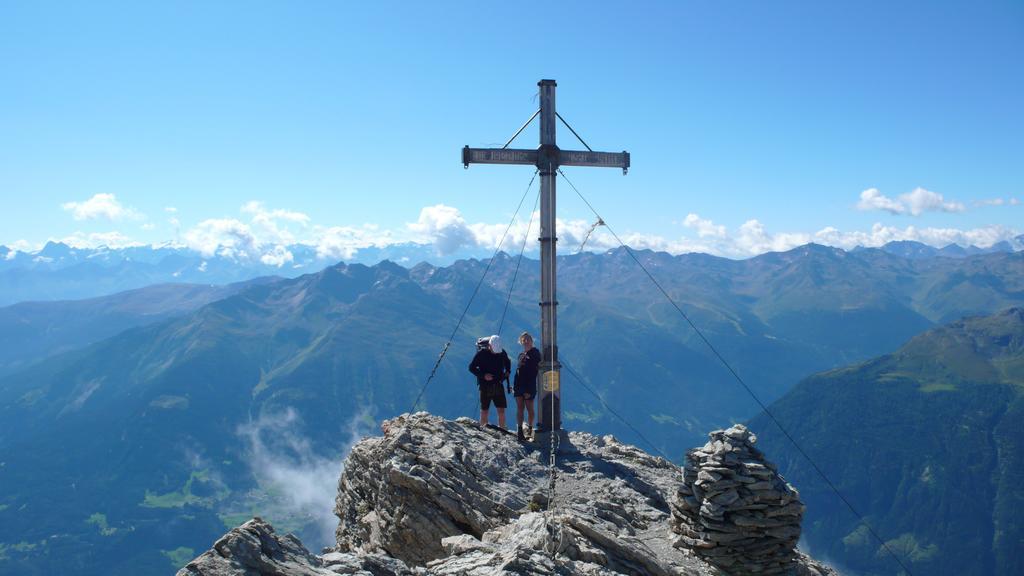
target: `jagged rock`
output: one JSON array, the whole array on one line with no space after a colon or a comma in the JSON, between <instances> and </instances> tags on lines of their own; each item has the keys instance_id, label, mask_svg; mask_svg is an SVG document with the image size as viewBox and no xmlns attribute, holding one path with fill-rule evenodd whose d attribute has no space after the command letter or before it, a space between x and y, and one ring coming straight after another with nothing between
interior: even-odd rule
<instances>
[{"instance_id":1,"label":"jagged rock","mask_svg":"<svg viewBox=\"0 0 1024 576\"><path fill-rule=\"evenodd\" d=\"M446 550L451 545L452 555L428 563L427 568L432 575L439 576L473 575L488 576L495 574L567 575L610 576L620 574L602 566L608 559L602 552L589 546L569 529L565 517L557 517L550 520L540 513L527 513L508 525L484 534L483 542L467 535L445 538Z\"/></svg>"},{"instance_id":2,"label":"jagged rock","mask_svg":"<svg viewBox=\"0 0 1024 576\"><path fill-rule=\"evenodd\" d=\"M178 572L177 576L267 575L316 576L331 574L323 568L322 560L311 554L293 535L278 536L270 525L259 518L255 518L230 531L213 544L213 548L190 562Z\"/></svg>"},{"instance_id":3,"label":"jagged rock","mask_svg":"<svg viewBox=\"0 0 1024 576\"><path fill-rule=\"evenodd\" d=\"M626 574L702 574L708 566L669 545L670 515L668 500L678 480L679 467L612 438L574 432L561 435L558 451L559 468L551 524L542 530L533 524L523 525L517 520L530 510L530 503L544 501L548 483L548 452L542 442L538 447L523 446L512 436L476 424L468 419L449 421L420 412L386 421L382 437L363 440L353 449L341 478L335 512L339 517L338 550L384 553L433 571L442 569L455 541L443 539L468 534L486 544L490 535L514 528L519 537L514 545L503 539L500 547L477 548L449 560L479 564L487 554L489 569L517 573L505 564L515 557L521 562L541 552L543 536L553 529L580 545L575 547L596 566ZM556 562L550 568L554 574L573 569Z\"/></svg>"},{"instance_id":4,"label":"jagged rock","mask_svg":"<svg viewBox=\"0 0 1024 576\"><path fill-rule=\"evenodd\" d=\"M269 523L259 518L254 518L224 535L209 550L190 562L178 572L176 576L334 576L338 574L365 576L416 576L424 572L411 570L397 559L376 555L359 555L334 553L319 557L311 554L294 535L278 536Z\"/></svg>"},{"instance_id":5,"label":"jagged rock","mask_svg":"<svg viewBox=\"0 0 1024 576\"><path fill-rule=\"evenodd\" d=\"M332 552L322 556L321 559L329 574L337 574L359 576L424 576L428 573L422 569L408 567L398 559L375 554L363 554L359 555L346 553Z\"/></svg>"},{"instance_id":6,"label":"jagged rock","mask_svg":"<svg viewBox=\"0 0 1024 576\"><path fill-rule=\"evenodd\" d=\"M440 541L443 537L468 533L479 538L486 531L511 521L527 508L531 494L538 486L546 468L534 458L528 458L514 438L466 419L451 421L420 413L384 422L382 437L364 439L352 449L341 477L335 511L341 521L336 533L340 549L380 551L419 565L445 555Z\"/></svg>"},{"instance_id":7,"label":"jagged rock","mask_svg":"<svg viewBox=\"0 0 1024 576\"><path fill-rule=\"evenodd\" d=\"M740 424L727 429L709 433L710 440L705 446L688 452L682 480L672 504L674 521L673 530L680 535L676 545L691 549L710 563L729 573L744 574L825 574L827 569L812 562L796 550L804 507L796 490L778 474L775 468L754 445L757 437Z\"/></svg>"},{"instance_id":8,"label":"jagged rock","mask_svg":"<svg viewBox=\"0 0 1024 576\"><path fill-rule=\"evenodd\" d=\"M452 421L417 412L384 422L382 437L364 439L354 447L340 479L335 511L339 518L336 549L318 557L309 553L293 536L278 537L266 522L256 519L230 532L178 575L265 575L296 576L349 574L380 576L529 575L695 575L765 573L765 558L778 558L780 544L794 539L789 518L802 511L802 504L777 489L771 464L751 460L747 445L754 437L736 429L713 438L702 461L691 459L685 470L610 437L573 432L557 434L557 480L551 493L547 439L530 446L518 443L513 435L483 427L466 418ZM787 571L800 576L832 576L836 573L789 548ZM728 522L740 509L751 522L746 527ZM682 520L699 516L698 524ZM747 555L731 554L740 547ZM767 481L768 487L749 488ZM680 485L680 475L690 480Z\"/></svg>"}]
</instances>

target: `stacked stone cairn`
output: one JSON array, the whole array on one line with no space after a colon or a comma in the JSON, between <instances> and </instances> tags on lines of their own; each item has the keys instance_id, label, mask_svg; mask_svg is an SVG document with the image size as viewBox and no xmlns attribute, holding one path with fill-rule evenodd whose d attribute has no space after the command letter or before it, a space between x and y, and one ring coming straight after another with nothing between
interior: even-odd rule
<instances>
[{"instance_id":1,"label":"stacked stone cairn","mask_svg":"<svg viewBox=\"0 0 1024 576\"><path fill-rule=\"evenodd\" d=\"M779 475L775 466L754 446L757 437L741 424L728 429L711 432L709 442L701 448L688 451L682 482L672 503L673 530L680 535L674 545L691 550L727 574L740 575L752 574L763 575L787 574L795 572L797 555L796 547L801 531L801 520L805 508L799 499L799 493Z\"/></svg>"}]
</instances>

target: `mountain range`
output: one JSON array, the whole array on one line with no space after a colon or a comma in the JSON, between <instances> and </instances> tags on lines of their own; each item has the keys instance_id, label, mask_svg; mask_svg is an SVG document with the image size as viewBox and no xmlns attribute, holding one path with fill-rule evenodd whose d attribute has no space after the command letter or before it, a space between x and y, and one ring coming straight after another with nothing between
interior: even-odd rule
<instances>
[{"instance_id":1,"label":"mountain range","mask_svg":"<svg viewBox=\"0 0 1024 576\"><path fill-rule=\"evenodd\" d=\"M181 548L202 550L227 527L280 499L281 491L253 463L253 429L285 421L296 444L282 447L339 461L352 427L408 411L489 262L465 259L451 265L341 264L295 278L267 279L217 296L200 289L187 306L173 297L158 321L129 315L123 332L68 350L0 377L0 484L0 555L7 559L0 572L90 574L98 559L118 558L121 566L106 573L169 569ZM850 252L814 245L738 261L697 254L674 256L642 250L635 253L766 403L778 399L806 375L884 354L935 325L1024 303L1024 252L1004 252L955 258L911 259L875 249ZM604 411L605 401L671 459L681 461L680 446L700 445L707 430L754 415L757 405L739 388L624 250L560 257L560 345L563 361L583 376L599 400L563 372L565 426L640 441L630 428ZM474 414L476 390L466 369L476 337L497 332L511 278L517 278L502 333L510 343L523 328L537 332L537 264L498 254L464 324L419 407L447 417ZM274 521L316 543L312 519L295 515ZM15 313L0 308L0 337L18 339ZM45 305L32 314L60 316ZM99 305L96 325L107 321Z\"/></svg>"},{"instance_id":2,"label":"mountain range","mask_svg":"<svg viewBox=\"0 0 1024 576\"><path fill-rule=\"evenodd\" d=\"M271 254L222 246L206 254L181 245L170 244L147 246L82 248L52 241L36 251L19 251L0 245L0 306L26 301L79 299L102 296L159 283L225 284L263 276L293 277L319 270L332 262L332 256L338 251L304 244L293 244ZM465 247L454 253L441 253L431 244L407 242L380 246L371 246L343 251L347 262L372 265L386 259L407 267L423 262L446 267L460 259L485 257L491 253L480 247ZM891 254L908 258L964 258L972 255L1011 252L1024 249L1024 234L1011 241L1004 241L985 248L952 244L939 248L912 241L893 241L878 249ZM870 250L858 246L852 252Z\"/></svg>"},{"instance_id":3,"label":"mountain range","mask_svg":"<svg viewBox=\"0 0 1024 576\"><path fill-rule=\"evenodd\" d=\"M23 252L0 246L0 306L26 301L41 301L91 298L160 283L226 284L263 276L293 277L322 269L335 260L314 246L294 244L270 255L230 248L220 247L208 254L178 245L82 248L52 241L37 251ZM457 259L452 255L440 255L431 244L401 243L380 247L372 246L353 250L348 262L372 264L388 259L410 266L421 261L449 264ZM482 251L470 249L469 254L480 256Z\"/></svg>"},{"instance_id":4,"label":"mountain range","mask_svg":"<svg viewBox=\"0 0 1024 576\"><path fill-rule=\"evenodd\" d=\"M1011 575L1024 573L1024 487L1020 484L1024 473L1024 308L1011 308L995 315L963 319L916 336L896 351L856 365L809 376L769 409L869 524L861 524L807 461L764 414L752 420L766 452L778 462L785 477L799 486L807 507L804 536L817 556L832 559L860 574L892 574L897 571L888 553L871 534L872 529L919 575Z\"/></svg>"},{"instance_id":5,"label":"mountain range","mask_svg":"<svg viewBox=\"0 0 1024 576\"><path fill-rule=\"evenodd\" d=\"M974 255L1002 252L1011 252L1024 248L1024 234L1016 237L1011 241L1001 241L984 248L972 245L968 246L963 246L953 243L947 245L940 248L915 241L891 241L878 248L891 254L916 259L938 257L961 258ZM857 251L866 249L866 248L858 246L852 250Z\"/></svg>"},{"instance_id":6,"label":"mountain range","mask_svg":"<svg viewBox=\"0 0 1024 576\"><path fill-rule=\"evenodd\" d=\"M231 295L249 286L274 281L274 276L225 285L159 284L111 295L81 300L42 302L25 302L0 308L0 375L12 372L52 355L79 348L115 335L130 328L156 322L180 315Z\"/></svg>"}]
</instances>

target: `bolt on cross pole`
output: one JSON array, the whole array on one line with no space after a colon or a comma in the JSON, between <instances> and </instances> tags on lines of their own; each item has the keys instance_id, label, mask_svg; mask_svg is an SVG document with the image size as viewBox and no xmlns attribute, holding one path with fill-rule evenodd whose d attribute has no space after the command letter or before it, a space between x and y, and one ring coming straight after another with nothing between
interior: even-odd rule
<instances>
[{"instance_id":1,"label":"bolt on cross pole","mask_svg":"<svg viewBox=\"0 0 1024 576\"><path fill-rule=\"evenodd\" d=\"M540 369L540 383L539 430L543 432L561 429L561 417L560 364L558 360L557 329L556 218L556 176L560 166L618 167L625 173L631 164L629 152L612 153L606 152L560 150L556 143L556 122L558 118L555 101L556 81L543 79L538 83L540 98L540 146L537 150L498 148L472 148L465 146L462 150L462 162L467 169L470 164L501 164L532 165L536 167L541 178L540 217L541 284L540 289L542 363Z\"/></svg>"}]
</instances>

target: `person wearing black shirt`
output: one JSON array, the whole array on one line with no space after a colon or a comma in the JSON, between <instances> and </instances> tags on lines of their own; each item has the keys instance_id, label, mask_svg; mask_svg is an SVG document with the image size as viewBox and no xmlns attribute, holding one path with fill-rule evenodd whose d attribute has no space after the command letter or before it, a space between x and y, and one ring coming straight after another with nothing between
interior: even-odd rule
<instances>
[{"instance_id":1,"label":"person wearing black shirt","mask_svg":"<svg viewBox=\"0 0 1024 576\"><path fill-rule=\"evenodd\" d=\"M518 340L524 350L519 354L514 383L514 395L517 406L517 435L520 441L525 440L523 425L523 412L525 407L528 414L528 425L526 429L531 437L535 416L535 409L536 385L541 356L539 351L534 347L532 336L527 332L523 332Z\"/></svg>"},{"instance_id":2,"label":"person wearing black shirt","mask_svg":"<svg viewBox=\"0 0 1024 576\"><path fill-rule=\"evenodd\" d=\"M484 426L488 425L490 403L493 402L498 415L498 427L506 429L505 409L507 405L504 387L502 382L509 377L511 369L511 362L506 352L502 348L499 335L493 335L488 340L488 346L478 351L469 365L469 371L477 377L480 396L480 424Z\"/></svg>"}]
</instances>

